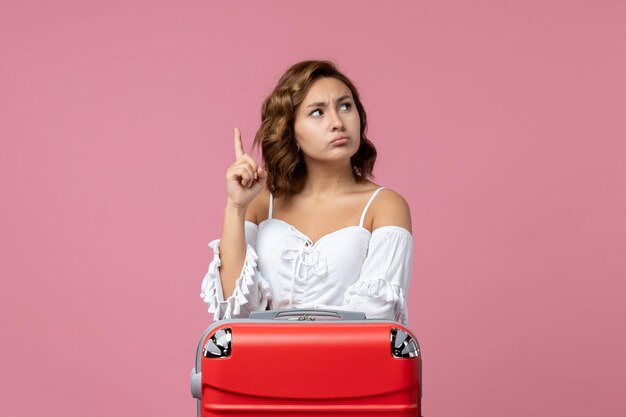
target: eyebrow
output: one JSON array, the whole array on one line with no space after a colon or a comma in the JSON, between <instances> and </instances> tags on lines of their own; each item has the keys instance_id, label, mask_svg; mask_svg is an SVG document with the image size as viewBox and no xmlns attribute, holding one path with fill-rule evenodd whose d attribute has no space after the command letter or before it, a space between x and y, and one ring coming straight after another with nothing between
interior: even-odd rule
<instances>
[{"instance_id":1,"label":"eyebrow","mask_svg":"<svg viewBox=\"0 0 626 417\"><path fill-rule=\"evenodd\" d=\"M311 104L310 104L305 108L314 107L325 107L327 106L326 102L316 102ZM345 95L340 97L334 102L339 102L346 99L351 99L351 96L349 95Z\"/></svg>"}]
</instances>

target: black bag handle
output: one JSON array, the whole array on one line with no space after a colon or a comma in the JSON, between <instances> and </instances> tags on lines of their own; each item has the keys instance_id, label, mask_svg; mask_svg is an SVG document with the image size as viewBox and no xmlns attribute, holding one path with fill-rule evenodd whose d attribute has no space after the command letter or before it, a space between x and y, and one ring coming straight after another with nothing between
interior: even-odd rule
<instances>
[{"instance_id":1,"label":"black bag handle","mask_svg":"<svg viewBox=\"0 0 626 417\"><path fill-rule=\"evenodd\" d=\"M271 320L280 319L297 320L301 321L314 320L318 317L324 319L357 320L366 320L366 315L362 312L347 311L324 309L290 309L286 310L277 310L257 311L250 313L250 319Z\"/></svg>"}]
</instances>

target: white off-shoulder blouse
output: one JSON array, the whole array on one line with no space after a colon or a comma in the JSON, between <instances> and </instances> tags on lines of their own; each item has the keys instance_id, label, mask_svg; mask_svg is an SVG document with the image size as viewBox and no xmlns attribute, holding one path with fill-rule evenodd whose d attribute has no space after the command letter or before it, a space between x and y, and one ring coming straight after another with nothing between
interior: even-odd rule
<instances>
[{"instance_id":1,"label":"white off-shoulder blouse","mask_svg":"<svg viewBox=\"0 0 626 417\"><path fill-rule=\"evenodd\" d=\"M371 232L362 226L366 212L381 187L374 192L364 209L358 226L348 226L323 236L315 243L307 236L288 223L272 217L272 199L271 195L268 218L258 225L245 221L246 256L240 277L236 280L234 293L224 300L220 277L219 239L208 243L215 255L203 280L200 297L209 305L208 311L214 314L214 320L249 316L251 312L269 309L275 310L309 308L317 308L364 312L367 318L379 318L393 320L407 325L406 297L408 290L412 265L413 239L409 231L399 226L382 226Z\"/></svg>"}]
</instances>

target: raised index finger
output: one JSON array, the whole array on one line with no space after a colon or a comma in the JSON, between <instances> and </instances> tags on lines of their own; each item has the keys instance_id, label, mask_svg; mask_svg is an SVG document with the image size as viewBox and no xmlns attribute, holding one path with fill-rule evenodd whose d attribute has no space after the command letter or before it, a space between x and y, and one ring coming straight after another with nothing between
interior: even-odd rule
<instances>
[{"instance_id":1,"label":"raised index finger","mask_svg":"<svg viewBox=\"0 0 626 417\"><path fill-rule=\"evenodd\" d=\"M234 129L234 134L235 154L236 160L238 160L245 154L241 138L241 134L238 128L236 126Z\"/></svg>"}]
</instances>

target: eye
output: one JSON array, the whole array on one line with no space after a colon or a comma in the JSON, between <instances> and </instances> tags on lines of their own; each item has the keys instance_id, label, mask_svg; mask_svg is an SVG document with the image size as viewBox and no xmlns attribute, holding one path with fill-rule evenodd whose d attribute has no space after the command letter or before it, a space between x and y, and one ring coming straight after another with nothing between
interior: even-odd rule
<instances>
[{"instance_id":1,"label":"eye","mask_svg":"<svg viewBox=\"0 0 626 417\"><path fill-rule=\"evenodd\" d=\"M352 108L352 104L350 103L344 103L340 106L342 107L343 106L347 106L346 110L347 109L348 110Z\"/></svg>"},{"instance_id":2,"label":"eye","mask_svg":"<svg viewBox=\"0 0 626 417\"><path fill-rule=\"evenodd\" d=\"M316 109L312 111L309 115L313 116L314 114L314 113L323 111L320 109Z\"/></svg>"}]
</instances>

